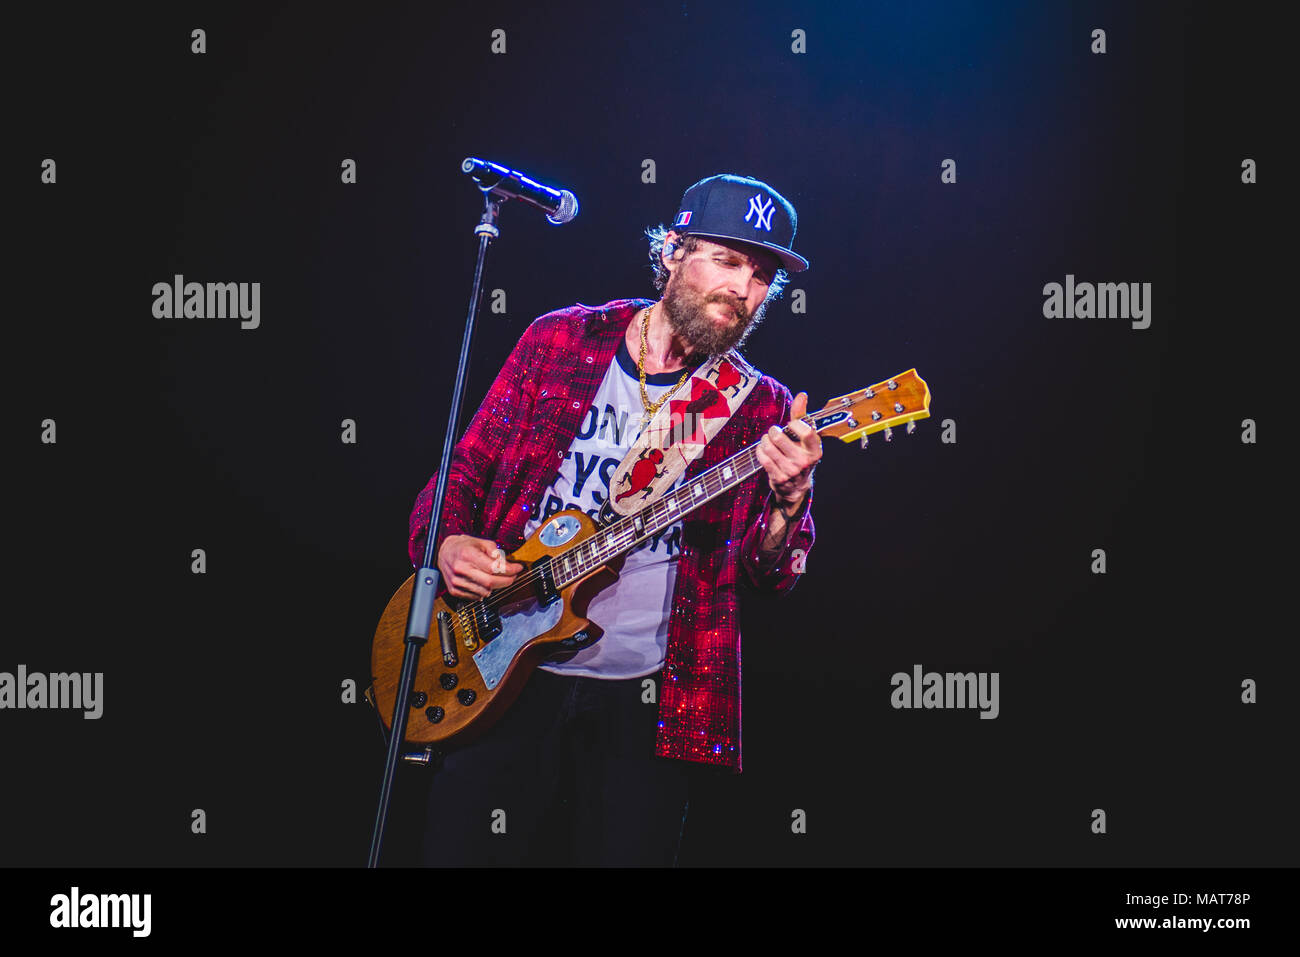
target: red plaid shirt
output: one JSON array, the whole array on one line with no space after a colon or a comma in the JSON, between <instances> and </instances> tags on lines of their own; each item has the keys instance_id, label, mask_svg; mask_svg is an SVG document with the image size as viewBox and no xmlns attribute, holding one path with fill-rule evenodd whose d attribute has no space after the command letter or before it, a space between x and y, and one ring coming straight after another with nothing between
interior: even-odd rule
<instances>
[{"instance_id":1,"label":"red plaid shirt","mask_svg":"<svg viewBox=\"0 0 1300 957\"><path fill-rule=\"evenodd\" d=\"M509 553L523 544L523 530L557 473L631 320L649 300L617 300L598 307L578 305L546 314L532 323L518 342L454 451L437 545L453 533L493 539ZM753 586L783 594L793 588L815 537L810 505L788 536L783 550L769 567L759 562L758 549L772 502L766 474L761 471L736 488L687 515L670 617L655 750L657 755L741 769L741 653L737 588L742 576ZM771 377L763 375L743 404L684 474L688 480L760 439L767 427L789 422L792 393ZM418 496L410 521L409 554L414 565L421 563L437 475Z\"/></svg>"}]
</instances>

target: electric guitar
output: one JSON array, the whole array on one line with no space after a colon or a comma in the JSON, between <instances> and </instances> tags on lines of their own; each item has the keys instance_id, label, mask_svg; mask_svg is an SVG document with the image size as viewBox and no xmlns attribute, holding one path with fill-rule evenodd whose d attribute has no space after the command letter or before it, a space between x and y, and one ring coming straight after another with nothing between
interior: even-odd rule
<instances>
[{"instance_id":1,"label":"electric guitar","mask_svg":"<svg viewBox=\"0 0 1300 957\"><path fill-rule=\"evenodd\" d=\"M422 652L409 703L416 712L408 719L406 740L440 747L464 743L483 732L509 708L536 667L552 657L573 654L599 639L602 630L584 616L591 596L614 581L623 555L642 541L678 521L704 503L736 487L762 469L753 444L668 493L635 514L600 524L579 510L562 510L545 521L508 559L526 566L511 584L480 599L460 599L445 594L434 602L429 643ZM930 391L914 368L895 378L829 401L820 411L805 415L802 420L824 435L867 446L869 435L883 431L886 441L892 439L892 428L904 424L910 434L917 420L929 417ZM382 615L372 642L372 682L366 696L391 732L391 719L404 651L406 623L415 578L414 574L393 594ZM787 425L785 434L798 441Z\"/></svg>"}]
</instances>

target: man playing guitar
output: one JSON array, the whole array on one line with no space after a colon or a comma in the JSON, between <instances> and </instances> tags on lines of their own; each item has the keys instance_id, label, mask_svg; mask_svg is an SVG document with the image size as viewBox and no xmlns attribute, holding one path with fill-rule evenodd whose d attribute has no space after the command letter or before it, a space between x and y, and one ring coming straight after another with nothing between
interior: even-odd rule
<instances>
[{"instance_id":1,"label":"man playing guitar","mask_svg":"<svg viewBox=\"0 0 1300 957\"><path fill-rule=\"evenodd\" d=\"M661 301L617 300L598 307L574 306L541 316L522 335L454 452L436 558L447 591L458 598L480 598L509 586L524 567L505 558L560 509L576 508L593 516L619 504L642 505L667 491L673 439L642 449L628 468L624 456L668 402L677 437L706 443L672 488L758 441L761 471L626 554L617 579L592 597L587 611L600 639L540 667L499 722L471 745L448 754L432 785L423 860L432 865L582 864L671 866L676 861L688 803L689 768L701 764L741 771L739 581L781 594L794 587L813 543L812 472L822 453L820 434L803 421L808 399L755 370L735 351L785 284L787 273L808 268L792 250L796 211L781 195L759 180L720 174L687 189L673 227L647 230ZM417 568L421 562L435 481L417 499L410 523L409 554ZM539 840L557 829L566 833L570 853L559 861L538 856Z\"/></svg>"}]
</instances>

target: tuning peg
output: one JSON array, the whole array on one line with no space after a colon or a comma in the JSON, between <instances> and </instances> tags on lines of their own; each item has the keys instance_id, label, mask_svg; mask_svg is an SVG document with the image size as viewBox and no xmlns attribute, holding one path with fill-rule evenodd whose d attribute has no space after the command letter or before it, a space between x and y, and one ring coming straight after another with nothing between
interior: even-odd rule
<instances>
[{"instance_id":1,"label":"tuning peg","mask_svg":"<svg viewBox=\"0 0 1300 957\"><path fill-rule=\"evenodd\" d=\"M907 434L910 434L914 433L916 429L916 425L915 421L910 421L907 423L906 430Z\"/></svg>"},{"instance_id":2,"label":"tuning peg","mask_svg":"<svg viewBox=\"0 0 1300 957\"><path fill-rule=\"evenodd\" d=\"M868 442L869 436L866 434L862 434L860 442L860 447L865 450L868 446Z\"/></svg>"},{"instance_id":3,"label":"tuning peg","mask_svg":"<svg viewBox=\"0 0 1300 957\"><path fill-rule=\"evenodd\" d=\"M889 426L884 429L884 437L887 442L892 440L892 430Z\"/></svg>"}]
</instances>

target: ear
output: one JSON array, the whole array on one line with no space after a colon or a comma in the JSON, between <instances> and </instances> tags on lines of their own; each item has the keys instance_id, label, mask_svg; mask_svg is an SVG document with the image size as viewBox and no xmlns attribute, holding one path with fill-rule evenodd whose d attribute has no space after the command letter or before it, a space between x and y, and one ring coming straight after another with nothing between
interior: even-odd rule
<instances>
[{"instance_id":1,"label":"ear","mask_svg":"<svg viewBox=\"0 0 1300 957\"><path fill-rule=\"evenodd\" d=\"M683 235L673 230L669 230L665 237L663 250L660 257L671 274L681 260L681 244L684 239Z\"/></svg>"}]
</instances>

